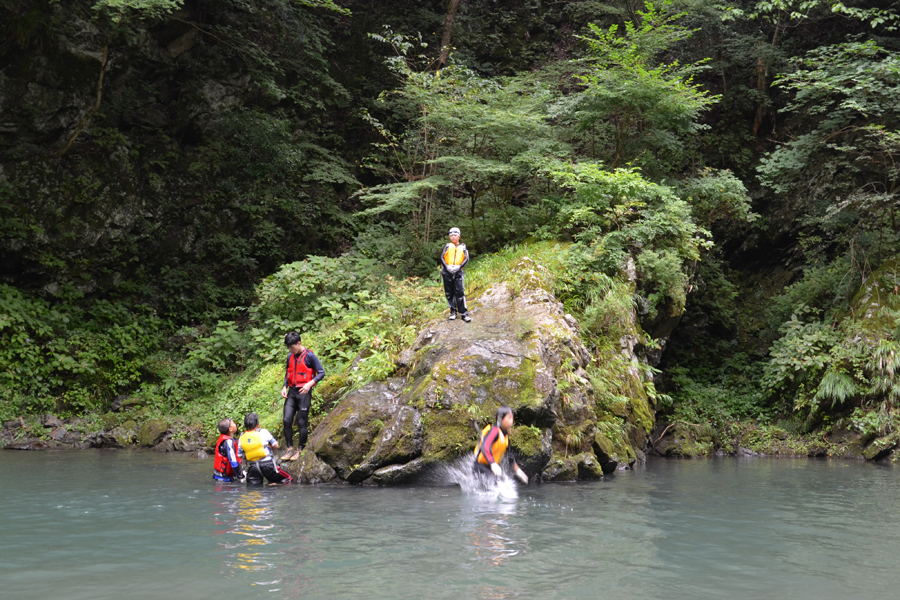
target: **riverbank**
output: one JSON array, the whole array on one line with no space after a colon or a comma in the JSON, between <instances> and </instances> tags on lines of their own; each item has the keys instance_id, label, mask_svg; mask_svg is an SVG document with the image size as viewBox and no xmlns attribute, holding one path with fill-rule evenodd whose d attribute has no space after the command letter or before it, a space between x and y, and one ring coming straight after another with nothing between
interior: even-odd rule
<instances>
[{"instance_id":1,"label":"riverbank","mask_svg":"<svg viewBox=\"0 0 900 600\"><path fill-rule=\"evenodd\" d=\"M210 444L200 428L153 418L138 420L138 415L109 413L93 419L73 418L61 419L53 415L22 417L4 423L0 435L0 448L27 451L61 448L81 449L100 448L126 449L131 448L146 448L161 452L193 452L201 450L211 452Z\"/></svg>"},{"instance_id":2,"label":"riverbank","mask_svg":"<svg viewBox=\"0 0 900 600\"><path fill-rule=\"evenodd\" d=\"M658 424L648 440L644 453L647 457L690 459L720 457L759 458L831 458L892 464L900 463L900 449L894 436L871 438L847 429L803 435L793 434L782 428L751 422L731 423L723 432L707 425L676 422ZM61 419L53 415L24 417L3 423L0 433L0 449L27 451L106 449L132 450L140 448L162 453L213 453L212 441L200 428L154 418L138 423L131 412L103 416L107 423L117 422L115 427L97 430L98 421L77 418ZM622 463L619 470L635 466ZM540 481L555 481L552 477Z\"/></svg>"},{"instance_id":3,"label":"riverbank","mask_svg":"<svg viewBox=\"0 0 900 600\"><path fill-rule=\"evenodd\" d=\"M892 463L900 462L900 437L895 433L882 436L865 435L846 427L835 427L829 430L819 430L803 435L796 434L776 425L764 425L757 422L735 422L718 429L709 424L697 424L677 421L669 423L658 423L648 443L647 454L662 457L693 458L715 455L757 457L829 457Z\"/></svg>"}]
</instances>

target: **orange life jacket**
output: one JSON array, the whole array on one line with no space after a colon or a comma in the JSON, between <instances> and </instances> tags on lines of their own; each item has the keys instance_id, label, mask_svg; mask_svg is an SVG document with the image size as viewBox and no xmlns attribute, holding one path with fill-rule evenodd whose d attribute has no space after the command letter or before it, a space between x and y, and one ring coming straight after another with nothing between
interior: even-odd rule
<instances>
[{"instance_id":1,"label":"orange life jacket","mask_svg":"<svg viewBox=\"0 0 900 600\"><path fill-rule=\"evenodd\" d=\"M497 438L492 442L489 450L494 459L494 462L499 463L503 457L508 447L509 443L508 436L504 434L503 430L497 427ZM482 464L486 465L490 465L483 451L483 445L487 436L495 426L491 425L487 425L482 431L481 437L479 443L475 449L475 456L477 461Z\"/></svg>"},{"instance_id":2,"label":"orange life jacket","mask_svg":"<svg viewBox=\"0 0 900 600\"><path fill-rule=\"evenodd\" d=\"M444 262L448 265L461 265L465 260L465 252L466 248L464 244L454 245L453 243L449 243L443 256Z\"/></svg>"}]
</instances>

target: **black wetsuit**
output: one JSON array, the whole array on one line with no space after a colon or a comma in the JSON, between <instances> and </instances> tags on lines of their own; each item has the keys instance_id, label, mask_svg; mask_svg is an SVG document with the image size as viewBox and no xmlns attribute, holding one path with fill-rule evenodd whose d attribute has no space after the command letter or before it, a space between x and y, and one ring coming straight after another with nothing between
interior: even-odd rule
<instances>
[{"instance_id":1,"label":"black wetsuit","mask_svg":"<svg viewBox=\"0 0 900 600\"><path fill-rule=\"evenodd\" d=\"M248 484L264 484L264 479L272 483L292 483L292 477L285 471L276 465L272 457L267 457L261 460L249 463L246 474L246 480Z\"/></svg>"},{"instance_id":2,"label":"black wetsuit","mask_svg":"<svg viewBox=\"0 0 900 600\"><path fill-rule=\"evenodd\" d=\"M311 393L302 394L299 387L288 386L287 368L283 386L288 387L288 394L284 404L283 417L283 423L285 440L288 447L293 447L293 423L296 417L298 432L298 444L300 448L305 447L308 437L308 417L311 404ZM307 349L304 364L316 373L313 381L317 383L325 377L325 371L316 355ZM287 359L288 365L292 355L289 354Z\"/></svg>"},{"instance_id":3,"label":"black wetsuit","mask_svg":"<svg viewBox=\"0 0 900 600\"><path fill-rule=\"evenodd\" d=\"M461 244L464 257L462 263L458 265L459 269L454 273L448 270L449 266L445 260L448 248L454 244L450 243L445 245L440 255L441 273L445 294L450 310L450 314L458 314L464 317L468 312L465 298L464 283L464 268L469 260L469 256L468 251L465 245Z\"/></svg>"}]
</instances>

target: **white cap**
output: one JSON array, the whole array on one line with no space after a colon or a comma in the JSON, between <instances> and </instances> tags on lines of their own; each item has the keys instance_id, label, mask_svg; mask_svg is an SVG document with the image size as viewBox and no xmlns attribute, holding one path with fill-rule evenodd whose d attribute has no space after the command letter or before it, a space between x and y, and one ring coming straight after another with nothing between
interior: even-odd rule
<instances>
[{"instance_id":1,"label":"white cap","mask_svg":"<svg viewBox=\"0 0 900 600\"><path fill-rule=\"evenodd\" d=\"M461 235L460 229L456 227L452 227L449 231L449 234L447 235Z\"/></svg>"}]
</instances>

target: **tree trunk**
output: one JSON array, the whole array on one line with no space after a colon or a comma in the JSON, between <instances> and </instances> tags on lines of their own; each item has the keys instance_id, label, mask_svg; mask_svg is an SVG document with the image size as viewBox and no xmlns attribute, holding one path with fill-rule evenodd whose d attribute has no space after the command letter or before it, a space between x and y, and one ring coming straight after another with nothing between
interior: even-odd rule
<instances>
[{"instance_id":1,"label":"tree trunk","mask_svg":"<svg viewBox=\"0 0 900 600\"><path fill-rule=\"evenodd\" d=\"M79 122L74 131L64 146L58 153L58 157L64 156L72 146L91 118L101 106L103 82L108 61L109 47L109 37L103 47L103 55L99 77L97 85L97 91L96 100L94 104Z\"/></svg>"},{"instance_id":2,"label":"tree trunk","mask_svg":"<svg viewBox=\"0 0 900 600\"><path fill-rule=\"evenodd\" d=\"M770 69L769 58L759 57L757 65L757 88L762 96L767 97L767 84ZM753 127L753 136L758 139L759 130L761 126L767 110L766 102L763 98L758 104L756 110ZM775 29L770 47L774 50L777 45L779 33L779 29L782 21L780 14L775 25Z\"/></svg>"},{"instance_id":3,"label":"tree trunk","mask_svg":"<svg viewBox=\"0 0 900 600\"><path fill-rule=\"evenodd\" d=\"M450 0L447 16L441 42L441 51L437 63L438 69L446 66L449 56L452 29L460 0Z\"/></svg>"}]
</instances>

